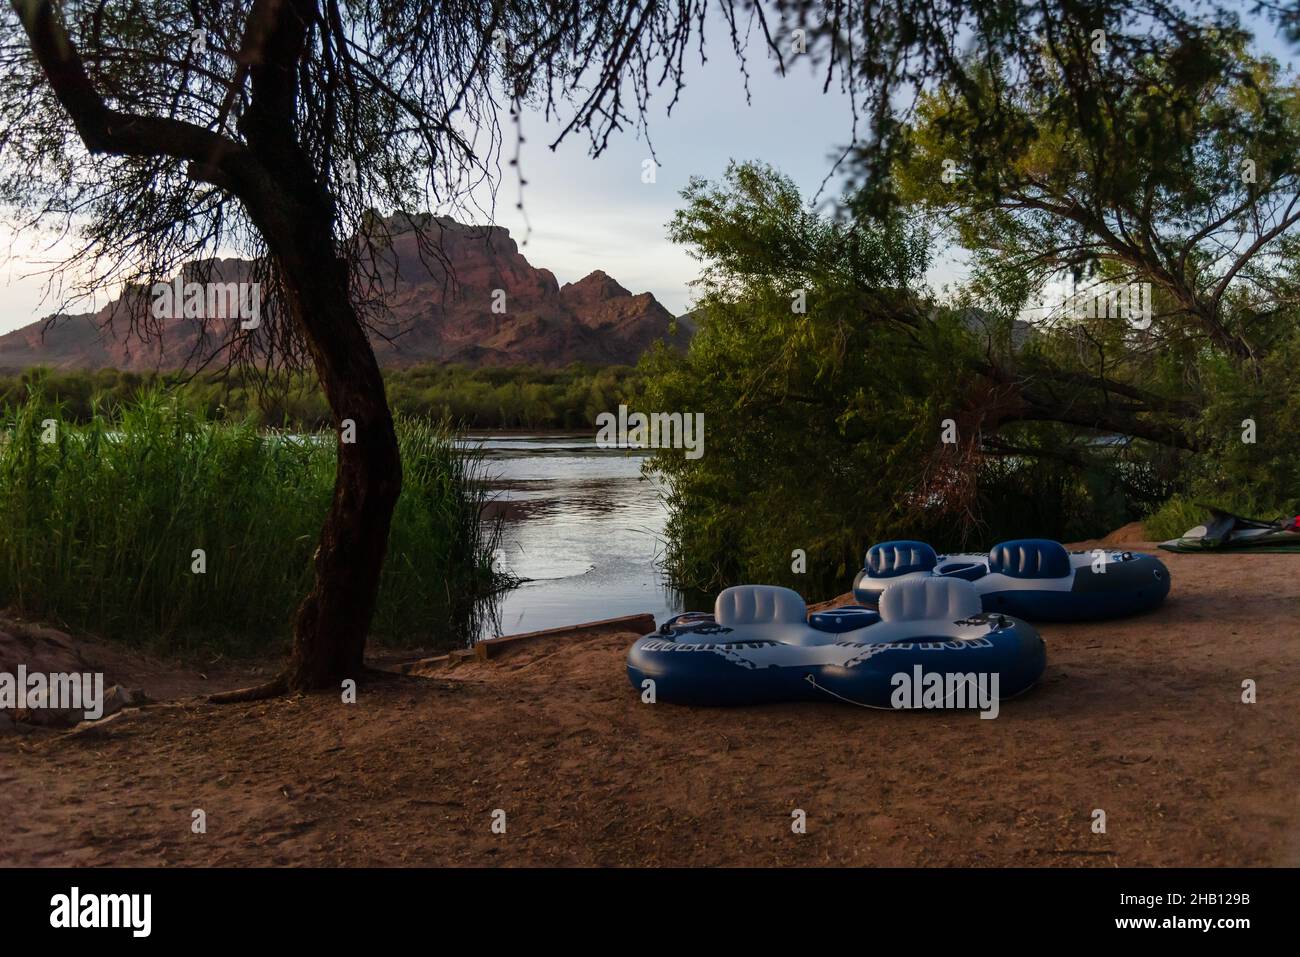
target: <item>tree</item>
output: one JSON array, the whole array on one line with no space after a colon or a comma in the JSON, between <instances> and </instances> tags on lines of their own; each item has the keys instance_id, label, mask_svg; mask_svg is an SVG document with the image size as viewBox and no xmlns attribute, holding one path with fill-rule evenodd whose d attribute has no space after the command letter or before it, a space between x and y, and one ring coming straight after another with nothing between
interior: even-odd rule
<instances>
[{"instance_id":1,"label":"tree","mask_svg":"<svg viewBox=\"0 0 1300 957\"><path fill-rule=\"evenodd\" d=\"M720 187L693 180L670 232L702 261L698 333L683 364L661 351L644 363L651 407L704 411L709 430L707 462L661 450L652 462L669 484L668 567L680 585L703 590L757 578L826 593L869 541L904 534L956 545L970 532L1094 535L1147 513L1179 488L1263 487L1270 508L1283 505L1300 472L1288 418L1294 416L1300 307L1295 264L1297 97L1271 62L1250 57L1238 37L1224 34L1196 56L1197 69L1181 73L1177 48L1071 90L1062 82L1019 93L989 75L968 99L944 86L923 98L899 145L893 187L909 206L879 220L852 194L841 206L859 214L830 220L805 203L789 180L762 164L733 165ZM1157 277L1151 328L1131 316L1065 317L1030 325L1020 316L1040 282L1069 268L1117 284ZM945 305L918 289L929 253L922 226L937 219L974 253L974 282ZM1272 438L1243 444L1239 424L1250 408L1268 411ZM1108 121L1091 125L1078 115L1095 87ZM995 87L1004 89L998 135L983 131ZM1259 179L1242 178L1243 157L1258 157ZM791 569L794 547L807 553L807 571Z\"/></svg>"},{"instance_id":2,"label":"tree","mask_svg":"<svg viewBox=\"0 0 1300 957\"><path fill-rule=\"evenodd\" d=\"M1241 32L1225 29L1123 61L1048 40L1041 53L1048 70L1040 86L1013 86L997 64L984 72L974 104L957 90L942 86L921 100L896 172L900 193L972 253L973 277L965 298L1000 315L1004 328L1017 320L1050 279L1070 276L1086 300L1102 289L1091 309L1050 297L1025 348L982 362L984 372L1005 387L1009 399L982 419L986 449L1023 457L1027 443L1006 439L1016 422L1060 422L1201 454L1177 459L1183 479L1203 472L1207 496L1255 483L1268 507L1281 506L1298 472L1289 434L1275 413L1287 408L1297 383L1293 356L1300 340L1300 279L1294 266L1300 243L1300 87L1271 58L1254 56ZM1240 422L1273 419L1262 441L1242 445ZM1114 315L1130 288L1146 301L1148 316ZM981 129L994 98L1007 130L991 137ZM1083 110L1098 111L1103 121L1087 123Z\"/></svg>"},{"instance_id":3,"label":"tree","mask_svg":"<svg viewBox=\"0 0 1300 957\"><path fill-rule=\"evenodd\" d=\"M1282 267L1294 257L1300 213L1300 91L1272 59L1251 56L1243 36L1226 32L1117 64L1087 51L1044 47L1043 58L1051 65L1043 85L1007 93L996 103L1009 131L996 136L977 135L989 105L971 104L947 87L924 99L910 133L911 159L898 168L905 196L941 217L962 244L973 251L984 283L1008 291L1015 307L1052 276L1068 272L1085 281L1095 275L1116 283L1153 282L1164 306L1155 321L1149 345L1164 350L1184 342L1207 343L1246 365L1256 363L1274 331L1268 320L1288 304L1289 286L1279 282ZM1085 123L1072 76L1092 72L1085 98L1104 113L1104 123ZM956 178L941 175L945 159L961 172ZM984 90L1005 87L986 76Z\"/></svg>"},{"instance_id":4,"label":"tree","mask_svg":"<svg viewBox=\"0 0 1300 957\"><path fill-rule=\"evenodd\" d=\"M914 515L924 457L933 443L933 426L961 396L964 374L957 357L969 351L966 334L952 311L934 316L912 291L925 273L929 250L923 233L897 218L881 223L837 220L815 212L788 178L760 163L730 165L721 184L694 179L669 230L673 240L686 245L702 265L696 319L700 325L684 360L663 348L643 358L647 408L703 414L707 453L693 460L677 449L660 450L651 462L668 484L667 567L678 586L706 591L744 580L786 583L816 593L842 583L861 556L862 542ZM806 571L794 571L797 548L806 555Z\"/></svg>"},{"instance_id":5,"label":"tree","mask_svg":"<svg viewBox=\"0 0 1300 957\"><path fill-rule=\"evenodd\" d=\"M663 60L663 78L678 77L693 4L665 11L635 3L338 2L334 0L249 0L245 2L67 3L12 0L13 16L3 21L0 140L4 153L0 195L26 211L25 223L79 229L85 238L73 262L94 267L91 286L120 280L137 290L128 320L140 336L161 336L143 292L187 263L232 245L256 260L270 298L257 330L203 320L230 353L266 367L309 362L317 374L339 433L335 492L314 559L315 583L294 616L292 656L283 675L257 694L326 687L359 675L392 513L401 488L401 468L392 419L367 329L381 333L376 307L384 241L369 210L459 206L483 200L472 187L490 180L503 138L498 113L530 96L573 107L566 131L589 130L596 150L649 96L651 63ZM435 234L425 241L428 254L438 254Z\"/></svg>"},{"instance_id":6,"label":"tree","mask_svg":"<svg viewBox=\"0 0 1300 957\"><path fill-rule=\"evenodd\" d=\"M0 198L28 211L28 222L80 228L85 240L74 260L95 267L91 285L120 280L144 290L193 259L204 261L233 246L256 260L270 300L260 329L212 328L235 355L266 367L307 362L315 369L340 435L335 494L315 558L315 584L295 615L293 652L285 674L267 690L327 687L358 673L401 472L391 417L367 332L382 334L381 260L385 244L378 212L474 204L476 183L491 183L502 140L500 113L529 101L562 118L561 137L584 131L597 154L617 131L643 122L651 91L664 84L680 95L688 41L705 30L708 2L440 0L148 0L144 2L11 0L13 15L0 24L0 143L4 151ZM1036 33L1057 26L1075 38L1095 24L1128 30L1134 49L1150 34L1189 29L1178 9L1161 3L1072 0L1058 3L946 0L755 4L722 0L717 8L738 54L755 24L784 70L796 28L805 30L808 55L825 60L828 83L838 76L867 111L869 133L845 150L869 180L860 196L891 200L886 173L899 143L894 94L941 78L973 92L961 47L973 33L983 54L1018 58ZM141 336L159 336L140 295L129 321ZM426 251L437 256L436 234Z\"/></svg>"}]
</instances>

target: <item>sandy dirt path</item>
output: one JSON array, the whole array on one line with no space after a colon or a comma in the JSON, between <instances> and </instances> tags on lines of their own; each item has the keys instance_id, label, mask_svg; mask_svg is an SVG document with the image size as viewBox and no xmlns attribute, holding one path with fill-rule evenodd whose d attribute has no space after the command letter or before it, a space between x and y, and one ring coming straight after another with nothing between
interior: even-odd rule
<instances>
[{"instance_id":1,"label":"sandy dirt path","mask_svg":"<svg viewBox=\"0 0 1300 957\"><path fill-rule=\"evenodd\" d=\"M830 702L717 711L643 704L627 682L622 663L632 633L543 641L486 662L468 660L429 677L399 677L363 686L356 706L322 695L235 706L212 706L191 697L129 713L90 734L0 736L0 864L247 865L1300 865L1300 555L1168 556L1174 589L1165 607L1143 618L1111 623L1043 626L1049 663L1041 686L1004 706L997 721L953 713L883 713ZM1241 703L1242 680L1258 682L1258 704ZM791 833L792 810L807 812L807 834ZM207 834L191 833L192 810L206 811ZM1091 832L1093 810L1106 811L1106 834ZM496 809L505 811L506 834L491 830Z\"/></svg>"}]
</instances>

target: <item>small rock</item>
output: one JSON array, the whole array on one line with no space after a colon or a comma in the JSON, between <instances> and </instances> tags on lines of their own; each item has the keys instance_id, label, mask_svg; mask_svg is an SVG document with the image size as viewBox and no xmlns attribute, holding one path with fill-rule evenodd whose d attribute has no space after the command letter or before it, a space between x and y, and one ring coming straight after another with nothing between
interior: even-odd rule
<instances>
[{"instance_id":1,"label":"small rock","mask_svg":"<svg viewBox=\"0 0 1300 957\"><path fill-rule=\"evenodd\" d=\"M142 705L148 702L147 696L141 691L128 689L120 685L115 684L105 692L103 703L103 718L120 711L123 707L134 707Z\"/></svg>"}]
</instances>

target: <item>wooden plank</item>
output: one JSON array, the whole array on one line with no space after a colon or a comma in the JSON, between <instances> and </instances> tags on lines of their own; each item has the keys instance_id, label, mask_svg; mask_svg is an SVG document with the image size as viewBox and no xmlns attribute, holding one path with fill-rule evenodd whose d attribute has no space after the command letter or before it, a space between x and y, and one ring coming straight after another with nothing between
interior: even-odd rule
<instances>
[{"instance_id":1,"label":"wooden plank","mask_svg":"<svg viewBox=\"0 0 1300 957\"><path fill-rule=\"evenodd\" d=\"M605 619L479 641L474 647L474 654L481 659L486 660L526 643L549 638L571 637L578 631L602 633L628 631L644 634L654 631L656 627L653 615L643 612L642 614Z\"/></svg>"},{"instance_id":2,"label":"wooden plank","mask_svg":"<svg viewBox=\"0 0 1300 957\"><path fill-rule=\"evenodd\" d=\"M419 659L398 664L394 667L398 673L409 674L417 670L424 670L443 667L460 660L474 656L471 649L458 649L447 654Z\"/></svg>"},{"instance_id":3,"label":"wooden plank","mask_svg":"<svg viewBox=\"0 0 1300 957\"><path fill-rule=\"evenodd\" d=\"M638 614L569 625L479 641L472 649L459 649L444 655L425 658L398 664L395 669L400 673L409 675L412 671L443 667L472 656L486 660L526 643L551 638L572 638L575 632L581 631L602 634L611 632L630 631L640 634L647 634L656 630L654 616L648 613Z\"/></svg>"}]
</instances>

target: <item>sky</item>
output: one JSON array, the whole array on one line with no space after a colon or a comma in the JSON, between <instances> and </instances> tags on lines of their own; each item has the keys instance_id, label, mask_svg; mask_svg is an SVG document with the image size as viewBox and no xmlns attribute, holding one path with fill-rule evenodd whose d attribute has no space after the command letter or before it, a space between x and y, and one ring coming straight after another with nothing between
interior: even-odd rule
<instances>
[{"instance_id":1,"label":"sky","mask_svg":"<svg viewBox=\"0 0 1300 957\"><path fill-rule=\"evenodd\" d=\"M652 99L648 125L659 164L654 183L642 183L642 163L651 155L645 139L631 130L616 134L604 154L592 160L584 134L571 135L554 152L548 148L559 129L535 112L523 114L521 168L527 184L521 192L530 231L515 206L521 193L512 169L503 162L514 150L513 132L508 126L495 214L496 224L508 228L532 266L550 268L561 284L577 280L599 268L634 293L651 292L675 315L688 311L692 302L691 282L698 274L698 264L666 237L666 226L681 203L679 193L693 175L719 180L730 160L763 160L792 178L808 198L818 190L852 133L850 103L835 83L823 94L823 79L808 58L796 59L783 77L754 40L749 61L751 99L747 104L742 77L723 31L713 27L705 65L692 55L684 92L670 116L664 113L669 97L665 88ZM40 301L45 279L35 274L60 251L35 249L30 241L0 227L0 333L17 328L50 313L55 303ZM927 278L933 289L961 279L964 274L960 250L939 252ZM1291 56L1270 25L1253 20L1262 48L1286 62Z\"/></svg>"},{"instance_id":2,"label":"sky","mask_svg":"<svg viewBox=\"0 0 1300 957\"><path fill-rule=\"evenodd\" d=\"M750 59L750 100L747 104L742 77L730 50L717 43L710 61L688 73L686 89L670 117L655 109L648 125L657 160L654 183L642 183L643 162L651 157L645 138L620 135L597 160L586 157L587 142L579 136L566 140L552 153L540 116L525 117L523 167L527 183L522 196L532 230L522 251L532 263L553 269L561 283L578 279L599 267L635 293L649 290L674 313L686 312L692 299L689 284L698 274L698 264L666 237L666 226L682 203L680 193L693 175L718 181L731 160L763 160L792 178L807 198L815 194L853 133L849 102L835 84L826 94L806 57L782 78L763 55ZM514 205L520 193L516 182L508 179L498 192L498 221L521 241L526 231Z\"/></svg>"}]
</instances>

